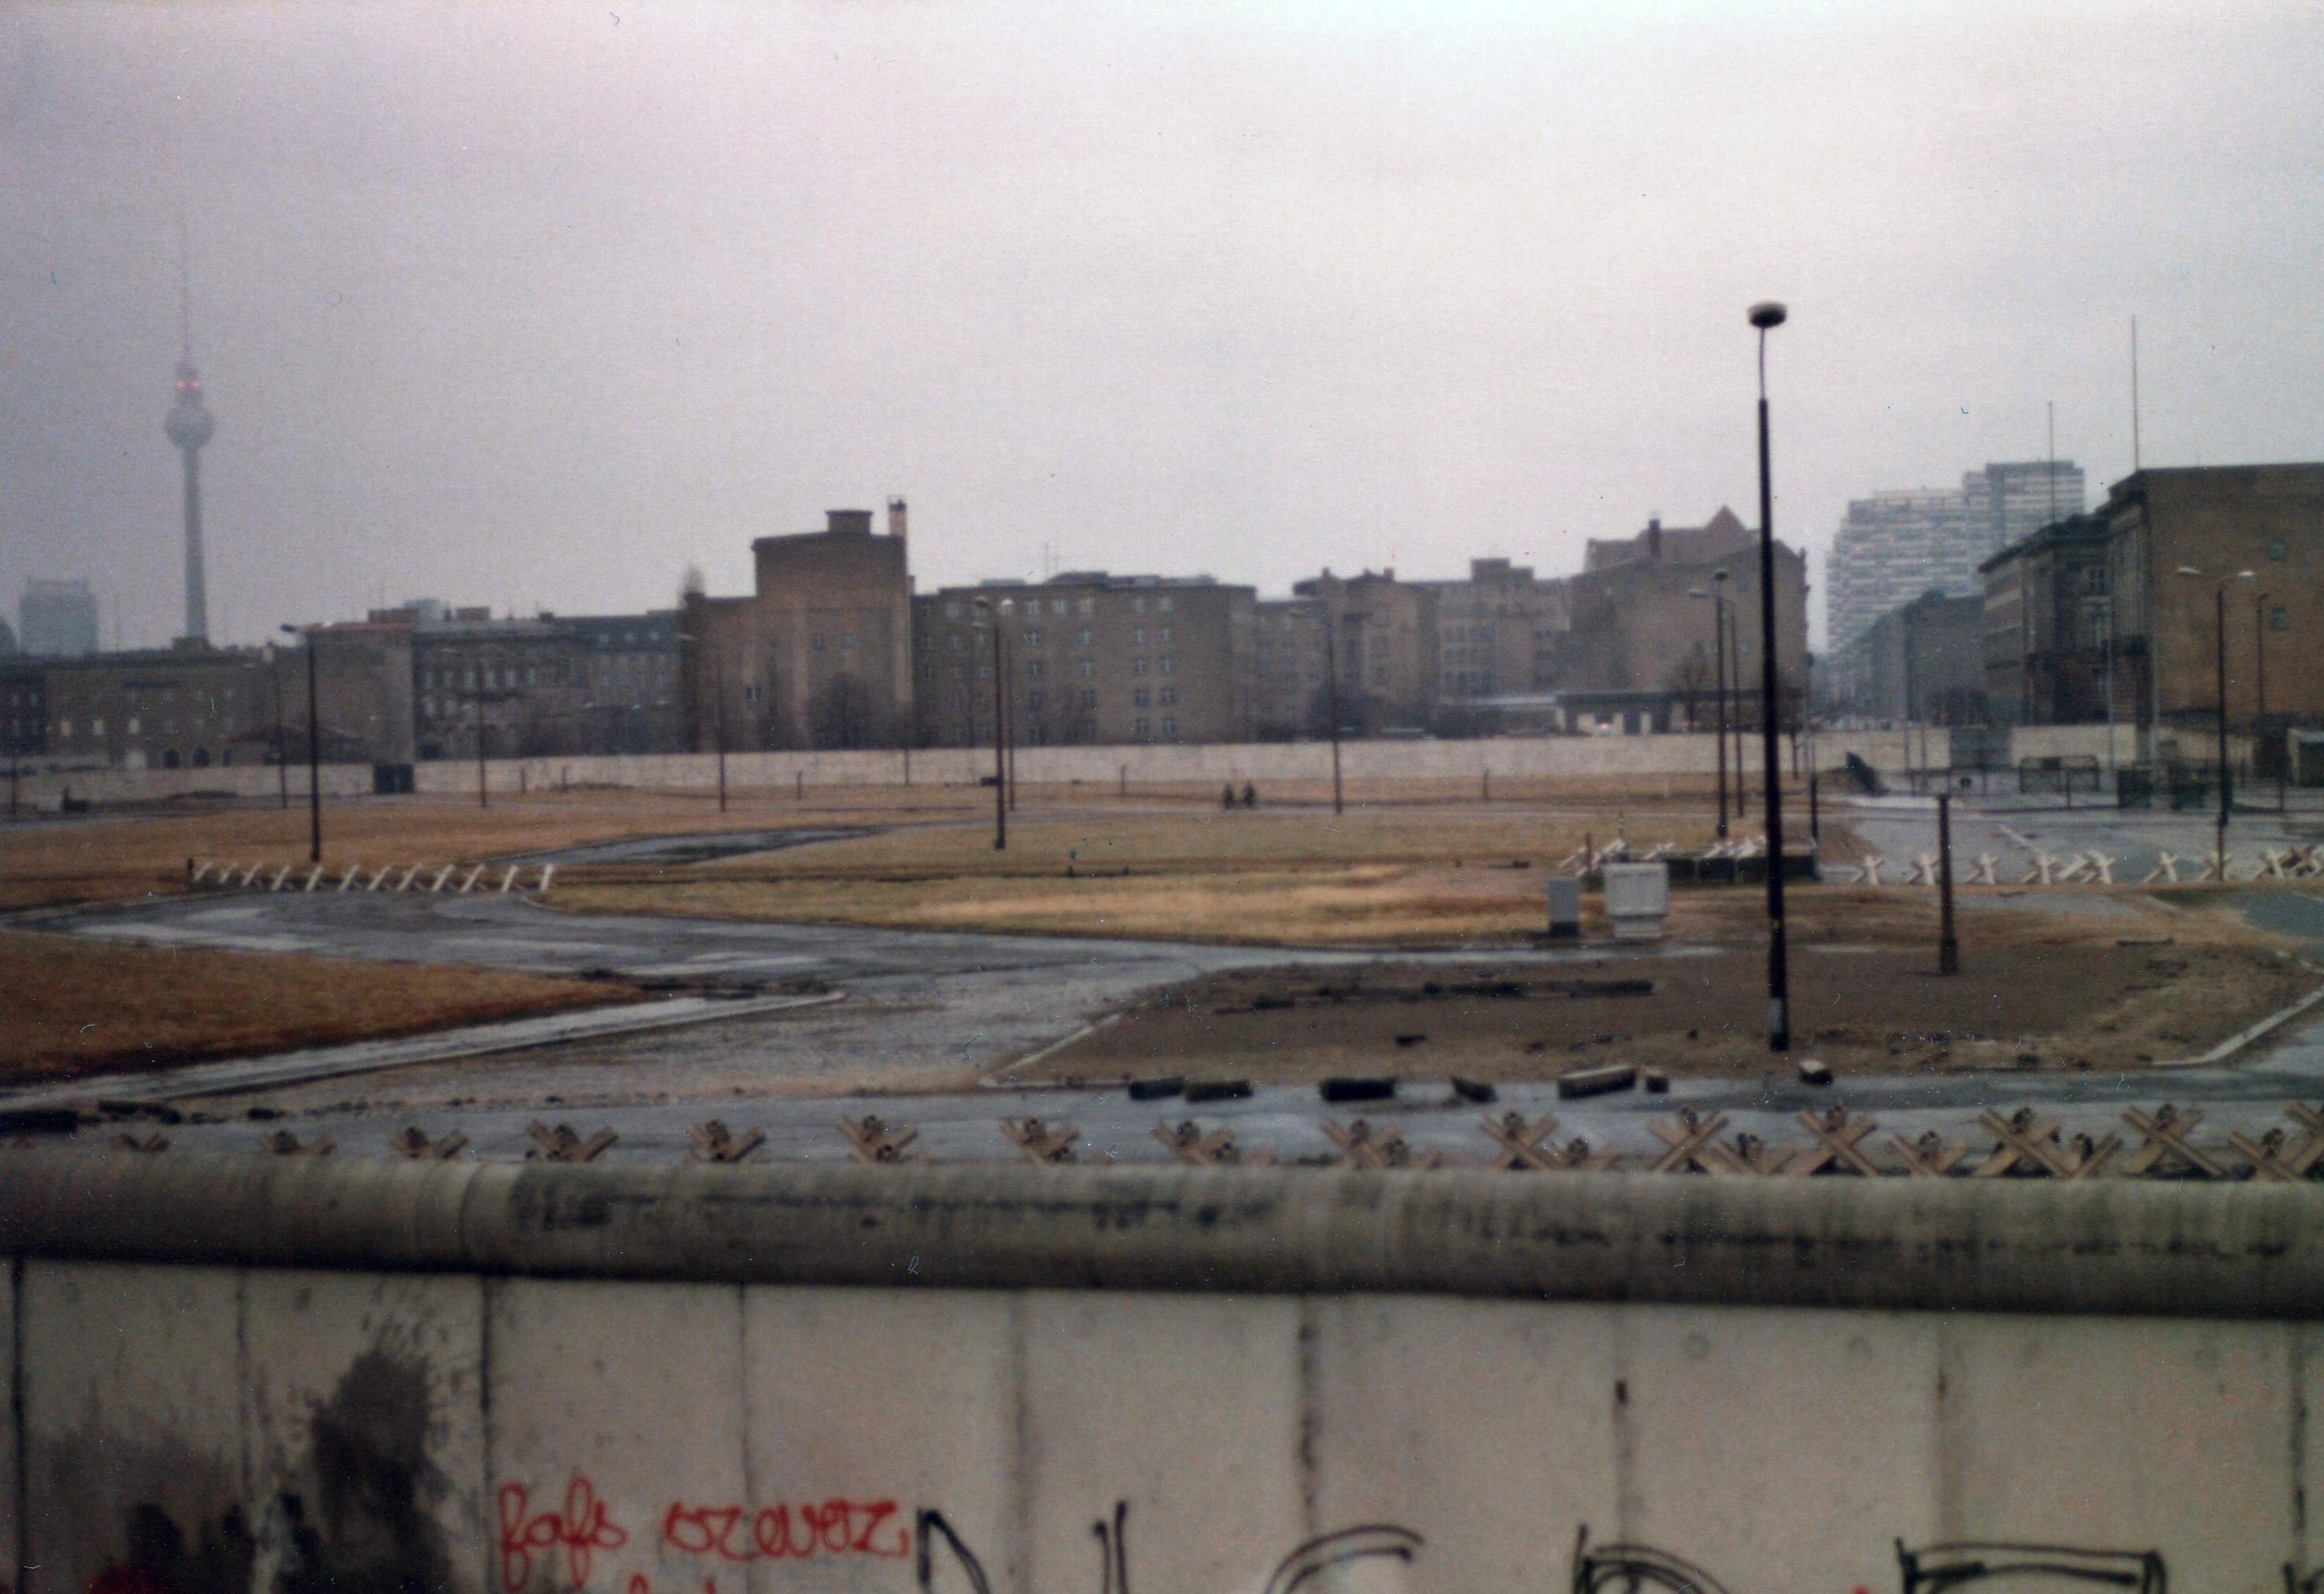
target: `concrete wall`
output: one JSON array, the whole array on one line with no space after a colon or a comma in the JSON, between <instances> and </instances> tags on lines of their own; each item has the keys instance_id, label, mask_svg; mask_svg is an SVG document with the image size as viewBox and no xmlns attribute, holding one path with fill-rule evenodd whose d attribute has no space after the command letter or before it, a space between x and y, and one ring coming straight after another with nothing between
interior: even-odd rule
<instances>
[{"instance_id":1,"label":"concrete wall","mask_svg":"<svg viewBox=\"0 0 2324 1594\"><path fill-rule=\"evenodd\" d=\"M1683 1557L1733 1593L1898 1589L1895 1543L1996 1540L2155 1553L2181 1589L2271 1594L2310 1565L2303 1506L2317 1442L2324 1201L2307 1190L1967 1186L1238 1171L529 1169L13 1154L0 1159L0 1248L19 1256L0 1321L22 1404L1 1468L0 1549L21 1533L21 1594L439 1589L466 1594L740 1594L793 1589L1291 1594L1293 1587L1444 1594L1567 1584L1578 1533ZM130 1575L135 1522L155 1582Z\"/></svg>"}]
</instances>

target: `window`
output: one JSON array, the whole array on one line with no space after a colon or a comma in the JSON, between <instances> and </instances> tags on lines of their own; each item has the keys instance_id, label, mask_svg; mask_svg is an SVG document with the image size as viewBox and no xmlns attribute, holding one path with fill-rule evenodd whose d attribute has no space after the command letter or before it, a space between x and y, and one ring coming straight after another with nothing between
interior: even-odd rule
<instances>
[{"instance_id":1,"label":"window","mask_svg":"<svg viewBox=\"0 0 2324 1594\"><path fill-rule=\"evenodd\" d=\"M1038 629L1027 631L1023 637L1024 645L1028 649L1040 649L1044 644L1043 634Z\"/></svg>"},{"instance_id":2,"label":"window","mask_svg":"<svg viewBox=\"0 0 2324 1594\"><path fill-rule=\"evenodd\" d=\"M1175 687L1166 686L1160 689L1158 696L1159 704L1163 706L1173 706L1178 702Z\"/></svg>"},{"instance_id":3,"label":"window","mask_svg":"<svg viewBox=\"0 0 2324 1594\"><path fill-rule=\"evenodd\" d=\"M1134 613L1142 614L1146 613L1146 599L1141 595L1133 598L1131 606ZM1142 721L1139 725L1142 732L1143 728Z\"/></svg>"},{"instance_id":4,"label":"window","mask_svg":"<svg viewBox=\"0 0 2324 1594\"><path fill-rule=\"evenodd\" d=\"M958 619L961 614L961 604L957 601L946 601L944 605L944 615L949 619Z\"/></svg>"},{"instance_id":5,"label":"window","mask_svg":"<svg viewBox=\"0 0 2324 1594\"><path fill-rule=\"evenodd\" d=\"M1083 678L1093 678L1094 674L1094 664L1093 660L1082 660L1076 664L1076 674Z\"/></svg>"},{"instance_id":6,"label":"window","mask_svg":"<svg viewBox=\"0 0 2324 1594\"><path fill-rule=\"evenodd\" d=\"M1079 693L1080 706L1084 709L1094 709L1097 704L1097 693L1093 689L1084 689Z\"/></svg>"},{"instance_id":7,"label":"window","mask_svg":"<svg viewBox=\"0 0 2324 1594\"><path fill-rule=\"evenodd\" d=\"M1035 659L1026 662L1026 672L1028 678L1039 679L1044 677L1046 671L1045 660Z\"/></svg>"},{"instance_id":8,"label":"window","mask_svg":"<svg viewBox=\"0 0 2324 1594\"><path fill-rule=\"evenodd\" d=\"M1141 738L1148 736L1150 733L1150 723L1146 717L1137 717L1134 723L1134 734Z\"/></svg>"},{"instance_id":9,"label":"window","mask_svg":"<svg viewBox=\"0 0 2324 1594\"><path fill-rule=\"evenodd\" d=\"M1148 634L1145 627L1141 626L1133 627L1131 639L1133 645L1141 647L1147 644L1148 639Z\"/></svg>"},{"instance_id":10,"label":"window","mask_svg":"<svg viewBox=\"0 0 2324 1594\"><path fill-rule=\"evenodd\" d=\"M97 738L102 738L106 733L106 721L101 718L92 720L91 730L91 735Z\"/></svg>"},{"instance_id":11,"label":"window","mask_svg":"<svg viewBox=\"0 0 2324 1594\"><path fill-rule=\"evenodd\" d=\"M2268 558L2273 561L2281 561L2287 558L2288 553L2286 542L2279 539L2271 543L2268 551Z\"/></svg>"},{"instance_id":12,"label":"window","mask_svg":"<svg viewBox=\"0 0 2324 1594\"><path fill-rule=\"evenodd\" d=\"M1076 612L1079 615L1085 616L1093 615L1094 611L1093 598L1083 597L1076 602Z\"/></svg>"},{"instance_id":13,"label":"window","mask_svg":"<svg viewBox=\"0 0 2324 1594\"><path fill-rule=\"evenodd\" d=\"M1148 661L1143 656L1132 659L1132 675L1138 677L1144 677L1148 672Z\"/></svg>"},{"instance_id":14,"label":"window","mask_svg":"<svg viewBox=\"0 0 2324 1594\"><path fill-rule=\"evenodd\" d=\"M1092 645L1093 638L1093 633L1090 629L1084 628L1077 631L1076 645L1081 648L1087 649Z\"/></svg>"},{"instance_id":15,"label":"window","mask_svg":"<svg viewBox=\"0 0 2324 1594\"><path fill-rule=\"evenodd\" d=\"M1162 734L1166 737L1175 737L1177 733L1177 725L1175 716L1165 716L1162 720Z\"/></svg>"},{"instance_id":16,"label":"window","mask_svg":"<svg viewBox=\"0 0 2324 1594\"><path fill-rule=\"evenodd\" d=\"M73 722L69 718L61 718L57 721L57 733L61 738L69 738L73 733Z\"/></svg>"},{"instance_id":17,"label":"window","mask_svg":"<svg viewBox=\"0 0 2324 1594\"><path fill-rule=\"evenodd\" d=\"M1045 701L1044 694L1038 690L1028 693L1026 699L1028 710L1038 713L1043 708Z\"/></svg>"},{"instance_id":18,"label":"window","mask_svg":"<svg viewBox=\"0 0 2324 1594\"><path fill-rule=\"evenodd\" d=\"M1150 699L1148 691L1145 688L1135 688L1132 694L1132 706L1141 707L1148 706Z\"/></svg>"},{"instance_id":19,"label":"window","mask_svg":"<svg viewBox=\"0 0 2324 1594\"><path fill-rule=\"evenodd\" d=\"M2288 630L2288 609L2279 604L2271 608L2269 619L2269 627L2272 631L2282 631Z\"/></svg>"},{"instance_id":20,"label":"window","mask_svg":"<svg viewBox=\"0 0 2324 1594\"><path fill-rule=\"evenodd\" d=\"M819 652L825 651L826 647L826 636L823 633L813 633L811 640L811 648L813 651Z\"/></svg>"},{"instance_id":21,"label":"window","mask_svg":"<svg viewBox=\"0 0 2324 1594\"><path fill-rule=\"evenodd\" d=\"M1159 644L1167 646L1172 644L1174 638L1173 627L1164 626L1158 630L1157 640Z\"/></svg>"},{"instance_id":22,"label":"window","mask_svg":"<svg viewBox=\"0 0 2324 1594\"><path fill-rule=\"evenodd\" d=\"M126 733L133 736L139 734L141 723L139 716L132 714L126 721Z\"/></svg>"},{"instance_id":23,"label":"window","mask_svg":"<svg viewBox=\"0 0 2324 1594\"><path fill-rule=\"evenodd\" d=\"M1173 674L1175 662L1173 657L1166 655L1160 658L1158 661L1158 673L1164 676L1169 676Z\"/></svg>"},{"instance_id":24,"label":"window","mask_svg":"<svg viewBox=\"0 0 2324 1594\"><path fill-rule=\"evenodd\" d=\"M841 636L841 646L843 650L853 650L855 646L855 637L852 631L842 631Z\"/></svg>"},{"instance_id":25,"label":"window","mask_svg":"<svg viewBox=\"0 0 2324 1594\"><path fill-rule=\"evenodd\" d=\"M989 663L980 662L977 668L977 678L981 680L989 680L991 677L991 669Z\"/></svg>"},{"instance_id":26,"label":"window","mask_svg":"<svg viewBox=\"0 0 2324 1594\"><path fill-rule=\"evenodd\" d=\"M949 645L952 651L958 652L962 648L962 637L956 632L949 636Z\"/></svg>"}]
</instances>

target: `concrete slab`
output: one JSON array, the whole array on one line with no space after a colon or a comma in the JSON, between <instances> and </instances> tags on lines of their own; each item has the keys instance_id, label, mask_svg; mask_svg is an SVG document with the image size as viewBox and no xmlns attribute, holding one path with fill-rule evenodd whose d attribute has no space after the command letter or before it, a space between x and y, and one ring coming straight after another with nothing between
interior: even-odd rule
<instances>
[{"instance_id":1,"label":"concrete slab","mask_svg":"<svg viewBox=\"0 0 2324 1594\"><path fill-rule=\"evenodd\" d=\"M1621 1383L1614 1417L1623 1454L1623 1536L1694 1562L1732 1589L1785 1587L1840 1589L1892 1587L1896 1574L1893 1542L1924 1543L1934 1526L1937 1342L1931 1317L1784 1309L1639 1307L1622 1309L1616 1336Z\"/></svg>"},{"instance_id":2,"label":"concrete slab","mask_svg":"<svg viewBox=\"0 0 2324 1594\"><path fill-rule=\"evenodd\" d=\"M327 1575L340 1584L416 1587L457 1594L486 1594L489 1567L463 1548L489 1542L493 1516L484 1469L482 1283L472 1276L261 1271L244 1275L243 1429L255 1536L263 1543L299 1519L320 1531Z\"/></svg>"},{"instance_id":3,"label":"concrete slab","mask_svg":"<svg viewBox=\"0 0 2324 1594\"><path fill-rule=\"evenodd\" d=\"M21 1296L26 1526L24 1594L81 1594L108 1565L180 1566L189 1558L213 1563L232 1556L244 1498L239 1391L240 1275L233 1271L152 1266L29 1261L24 1266Z\"/></svg>"},{"instance_id":4,"label":"concrete slab","mask_svg":"<svg viewBox=\"0 0 2324 1594\"><path fill-rule=\"evenodd\" d=\"M1273 1568L1306 1537L1301 1474L1300 1313L1296 1299L1176 1296L1161 1311L1153 1298L1111 1293L1074 1295L1041 1292L1023 1298L1024 1511L1031 1530L1022 1589L1054 1590L1098 1588L1099 1541L1093 1529L1123 1507L1129 1582L1142 1594L1210 1594L1261 1589Z\"/></svg>"},{"instance_id":5,"label":"concrete slab","mask_svg":"<svg viewBox=\"0 0 2324 1594\"><path fill-rule=\"evenodd\" d=\"M1023 1587L1024 1533L1019 1515L1016 1304L1008 1294L752 1287L744 1299L747 1507L762 1556L747 1568L752 1594L852 1594L863 1589L899 1589L909 1577L918 1510L932 1507L977 1558L996 1589ZM950 1546L940 1542L934 1562L937 1587L952 1594L968 1586Z\"/></svg>"},{"instance_id":6,"label":"concrete slab","mask_svg":"<svg viewBox=\"0 0 2324 1594\"><path fill-rule=\"evenodd\" d=\"M2290 1365L2295 1329L2282 1325L2153 1320L1994 1317L1952 1319L1944 1324L1942 1537L2051 1543L2083 1548L2162 1552L2173 1582L2222 1594L2268 1594L2282 1588L2281 1566L2295 1555L2294 1424Z\"/></svg>"},{"instance_id":7,"label":"concrete slab","mask_svg":"<svg viewBox=\"0 0 2324 1594\"><path fill-rule=\"evenodd\" d=\"M1405 1575L1414 1594L1463 1594L1473 1589L1538 1588L1557 1581L1571 1545L1569 1524L1591 1524L1600 1537L1611 1536L1617 1518L1613 1313L1565 1304L1462 1301L1413 1296L1311 1300L1306 1354L1314 1529L1322 1532L1361 1523L1399 1524L1420 1533L1427 1542Z\"/></svg>"},{"instance_id":8,"label":"concrete slab","mask_svg":"<svg viewBox=\"0 0 2324 1594\"><path fill-rule=\"evenodd\" d=\"M558 1281L512 1279L486 1283L485 1318L490 1362L489 1469L496 1520L494 1581L500 1594L591 1590L613 1594L703 1594L706 1573L738 1589L750 1541L741 1504L751 1497L744 1470L742 1288L727 1285L608 1289Z\"/></svg>"}]
</instances>

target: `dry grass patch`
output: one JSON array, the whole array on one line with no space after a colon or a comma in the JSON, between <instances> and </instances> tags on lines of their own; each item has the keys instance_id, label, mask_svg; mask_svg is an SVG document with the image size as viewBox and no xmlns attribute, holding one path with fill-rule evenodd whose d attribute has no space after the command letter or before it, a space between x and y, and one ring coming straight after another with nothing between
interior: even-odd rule
<instances>
[{"instance_id":1,"label":"dry grass patch","mask_svg":"<svg viewBox=\"0 0 2324 1594\"><path fill-rule=\"evenodd\" d=\"M606 1005L637 998L632 987L471 970L136 946L53 935L0 931L0 1083L22 1084L175 1065L307 1046L407 1035L460 1026Z\"/></svg>"},{"instance_id":2,"label":"dry grass patch","mask_svg":"<svg viewBox=\"0 0 2324 1594\"><path fill-rule=\"evenodd\" d=\"M1036 932L1268 944L1386 944L1508 942L1542 927L1542 883L1549 868L1590 839L1609 840L1619 827L1606 815L1431 811L1346 814L1090 814L1068 819L1034 817L1011 827L1009 850L996 853L981 826L922 827L680 870L587 869L565 876L552 898L558 906L586 910L961 930ZM1675 817L1628 831L1634 840L1708 841L1706 823Z\"/></svg>"}]
</instances>

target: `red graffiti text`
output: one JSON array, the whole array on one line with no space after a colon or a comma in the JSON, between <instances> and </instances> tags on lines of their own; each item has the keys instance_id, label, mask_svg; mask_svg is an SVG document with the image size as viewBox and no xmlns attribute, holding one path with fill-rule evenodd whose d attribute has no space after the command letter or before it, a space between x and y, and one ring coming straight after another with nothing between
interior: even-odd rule
<instances>
[{"instance_id":1,"label":"red graffiti text","mask_svg":"<svg viewBox=\"0 0 2324 1594\"><path fill-rule=\"evenodd\" d=\"M753 1512L742 1506L694 1506L674 1502L663 1521L662 1536L667 1545L687 1553L714 1556L727 1562L851 1554L901 1559L911 1553L911 1532L895 1500L863 1501L833 1498L818 1503L768 1506Z\"/></svg>"},{"instance_id":2,"label":"red graffiti text","mask_svg":"<svg viewBox=\"0 0 2324 1594\"><path fill-rule=\"evenodd\" d=\"M498 1491L501 1582L507 1594L521 1594L531 1580L537 1553L548 1557L563 1549L569 1585L577 1589L588 1582L595 1552L618 1550L628 1543L628 1533L612 1521L588 1478L576 1476L569 1481L561 1510L531 1511L527 1488L512 1482Z\"/></svg>"}]
</instances>

